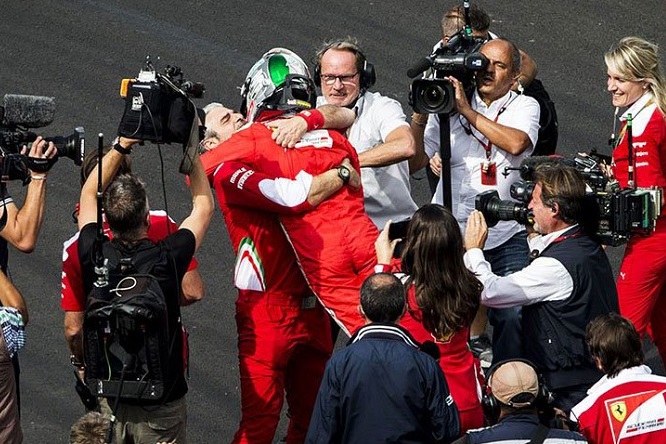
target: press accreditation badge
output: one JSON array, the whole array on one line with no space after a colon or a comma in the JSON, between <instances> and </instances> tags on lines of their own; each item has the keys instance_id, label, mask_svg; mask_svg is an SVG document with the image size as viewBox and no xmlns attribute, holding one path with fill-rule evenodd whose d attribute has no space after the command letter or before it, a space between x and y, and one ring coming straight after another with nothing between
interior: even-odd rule
<instances>
[{"instance_id":1,"label":"press accreditation badge","mask_svg":"<svg viewBox=\"0 0 666 444\"><path fill-rule=\"evenodd\" d=\"M486 160L481 163L481 185L489 185L493 186L497 185L497 178L496 174L497 172L497 168L496 163L491 161Z\"/></svg>"}]
</instances>

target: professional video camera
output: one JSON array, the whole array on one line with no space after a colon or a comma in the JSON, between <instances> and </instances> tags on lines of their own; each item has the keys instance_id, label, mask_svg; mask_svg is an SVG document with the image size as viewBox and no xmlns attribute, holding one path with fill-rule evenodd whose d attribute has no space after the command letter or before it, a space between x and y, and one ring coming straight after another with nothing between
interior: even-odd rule
<instances>
[{"instance_id":1,"label":"professional video camera","mask_svg":"<svg viewBox=\"0 0 666 444\"><path fill-rule=\"evenodd\" d=\"M26 129L46 126L52 123L55 115L55 100L51 97L27 95L6 94L3 99L3 104L0 108L0 173L2 181L15 180L22 180L24 184L29 183L29 173L27 156L20 154L21 148L24 144L32 142L37 138L37 134ZM81 165L85 147L85 135L83 127L76 127L73 133L67 136L44 137L46 141L53 142L57 150L57 157L67 157L73 160L77 167Z\"/></svg>"},{"instance_id":2,"label":"professional video camera","mask_svg":"<svg viewBox=\"0 0 666 444\"><path fill-rule=\"evenodd\" d=\"M163 74L156 71L148 56L144 67L136 79L123 79L121 86L121 97L125 98L125 110L118 131L119 135L130 138L151 141L157 143L187 143L196 114L196 108L189 98L201 98L206 90L204 84L185 80L181 69L176 66L167 66Z\"/></svg>"},{"instance_id":3,"label":"professional video camera","mask_svg":"<svg viewBox=\"0 0 666 444\"><path fill-rule=\"evenodd\" d=\"M443 77L452 76L461 81L468 94L474 86L474 76L476 72L486 68L488 64L488 59L478 51L485 41L485 39L473 36L469 16L469 2L465 0L464 5L466 25L462 30L452 36L448 42L440 46L429 56L423 59L407 72L409 77L414 78L430 68L431 71L427 77L413 81L410 87L409 103L417 113L428 114L446 114L451 112L455 103L455 92L452 84Z\"/></svg>"},{"instance_id":4,"label":"professional video camera","mask_svg":"<svg viewBox=\"0 0 666 444\"><path fill-rule=\"evenodd\" d=\"M617 182L608 180L601 167L604 157L593 152L589 154L579 154L575 158L549 157L536 156L524 159L519 168L506 168L504 174L511 170L519 170L522 179L512 184L510 190L511 197L517 201L502 201L495 190L484 191L476 196L475 208L483 213L489 227L501 220L515 220L524 225L533 223L531 212L527 207L530 201L534 189L533 174L537 166L547 164L561 164L575 168L582 176L588 187L585 209L588 213L583 216L594 218L597 240L606 245L617 246L626 243L633 234L647 235L654 231L656 219L661 213L662 189L646 189L620 188Z\"/></svg>"}]
</instances>

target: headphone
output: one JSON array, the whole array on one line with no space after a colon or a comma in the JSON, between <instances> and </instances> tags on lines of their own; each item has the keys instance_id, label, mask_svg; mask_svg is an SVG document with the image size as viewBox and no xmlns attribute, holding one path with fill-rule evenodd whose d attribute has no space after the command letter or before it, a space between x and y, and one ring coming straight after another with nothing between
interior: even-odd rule
<instances>
[{"instance_id":1,"label":"headphone","mask_svg":"<svg viewBox=\"0 0 666 444\"><path fill-rule=\"evenodd\" d=\"M321 61L324 54L331 49L346 51L353 53L357 61L356 65L359 69L359 73L361 94L374 85L376 81L376 72L373 64L367 60L365 56L356 43L346 39L340 39L328 43L321 49L317 52L314 70L314 82L317 87L321 87Z\"/></svg>"},{"instance_id":2,"label":"headphone","mask_svg":"<svg viewBox=\"0 0 666 444\"><path fill-rule=\"evenodd\" d=\"M553 398L552 394L543 382L542 377L533 363L525 359L509 359L496 363L490 370L486 378L486 385L484 389L481 402L484 415L491 424L496 424L499 419L501 407L506 404L501 402L492 394L491 383L494 372L503 365L510 362L521 362L527 364L533 369L537 376L538 386L536 398L529 405L538 408L547 406L552 402Z\"/></svg>"}]
</instances>

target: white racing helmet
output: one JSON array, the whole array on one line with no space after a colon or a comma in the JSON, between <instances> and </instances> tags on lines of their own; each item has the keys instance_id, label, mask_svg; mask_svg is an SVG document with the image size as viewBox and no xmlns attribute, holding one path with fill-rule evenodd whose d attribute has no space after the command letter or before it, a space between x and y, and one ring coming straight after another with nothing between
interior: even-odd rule
<instances>
[{"instance_id":1,"label":"white racing helmet","mask_svg":"<svg viewBox=\"0 0 666 444\"><path fill-rule=\"evenodd\" d=\"M273 48L264 54L260 60L255 63L248 73L241 89L242 102L241 107L241 112L249 122L258 120L262 112L269 110L288 112L314 108L316 104L316 95L315 86L307 66L300 57L290 50L282 48Z\"/></svg>"}]
</instances>

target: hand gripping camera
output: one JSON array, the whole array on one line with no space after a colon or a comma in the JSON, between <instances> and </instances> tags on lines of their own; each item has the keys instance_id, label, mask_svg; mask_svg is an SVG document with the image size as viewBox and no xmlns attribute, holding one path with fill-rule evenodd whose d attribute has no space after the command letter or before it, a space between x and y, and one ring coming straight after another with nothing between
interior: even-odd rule
<instances>
[{"instance_id":1,"label":"hand gripping camera","mask_svg":"<svg viewBox=\"0 0 666 444\"><path fill-rule=\"evenodd\" d=\"M120 96L125 98L125 110L117 134L129 138L150 141L157 143L177 143L186 144L189 139L190 133L196 114L196 107L189 98L201 98L205 91L205 86L201 83L184 80L181 69L176 66L167 66L163 74L156 71L148 57L144 68L135 79L122 79Z\"/></svg>"}]
</instances>

